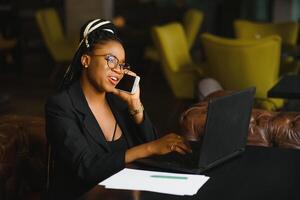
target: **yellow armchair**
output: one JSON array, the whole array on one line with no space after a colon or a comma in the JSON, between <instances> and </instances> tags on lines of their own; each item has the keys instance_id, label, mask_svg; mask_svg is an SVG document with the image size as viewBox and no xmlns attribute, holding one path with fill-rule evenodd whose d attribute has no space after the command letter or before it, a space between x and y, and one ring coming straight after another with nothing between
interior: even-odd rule
<instances>
[{"instance_id":1,"label":"yellow armchair","mask_svg":"<svg viewBox=\"0 0 300 200\"><path fill-rule=\"evenodd\" d=\"M216 79L226 90L238 90L252 86L256 86L256 101L259 105L261 107L271 110L275 110L283 105L283 100L267 98L267 92L278 81L279 75L280 46L281 40L279 36L271 36L258 40L227 39L216 36L206 33L201 36L207 63L206 73L211 77Z\"/></svg>"},{"instance_id":2,"label":"yellow armchair","mask_svg":"<svg viewBox=\"0 0 300 200\"><path fill-rule=\"evenodd\" d=\"M77 46L77 41L68 39L64 34L62 25L59 18L57 11L53 8L45 8L37 11L35 16L37 21L37 23L41 33L46 46L52 58L57 64L57 65L52 72L49 79L54 79L56 75L61 67L60 64L70 62L76 50Z\"/></svg>"},{"instance_id":3,"label":"yellow armchair","mask_svg":"<svg viewBox=\"0 0 300 200\"><path fill-rule=\"evenodd\" d=\"M188 45L189 49L191 49L194 44L195 41L200 28L202 24L204 18L204 14L200 10L194 9L189 9L185 14L183 20L183 25L185 32Z\"/></svg>"},{"instance_id":4,"label":"yellow armchair","mask_svg":"<svg viewBox=\"0 0 300 200\"><path fill-rule=\"evenodd\" d=\"M203 21L204 15L202 11L195 9L189 9L184 15L182 24L184 29L184 33L187 41L189 51L191 49L194 44L195 40L200 28ZM145 54L144 57L151 60L155 61L159 61L159 54L155 47L151 46L147 46L145 50Z\"/></svg>"},{"instance_id":5,"label":"yellow armchair","mask_svg":"<svg viewBox=\"0 0 300 200\"><path fill-rule=\"evenodd\" d=\"M194 64L190 55L182 24L173 22L162 26L157 26L153 27L152 31L152 35L156 49L160 50L159 51L159 59L163 68L163 72L173 93L177 98L192 99L196 97L196 85L200 77L204 75L200 67Z\"/></svg>"},{"instance_id":6,"label":"yellow armchair","mask_svg":"<svg viewBox=\"0 0 300 200\"><path fill-rule=\"evenodd\" d=\"M293 22L273 23L268 23L256 22L244 20L235 20L234 25L235 33L237 38L248 39L259 39L267 36L274 35L278 35L280 36L282 40L282 44L291 45L296 45L298 37L299 26L297 22Z\"/></svg>"},{"instance_id":7,"label":"yellow armchair","mask_svg":"<svg viewBox=\"0 0 300 200\"><path fill-rule=\"evenodd\" d=\"M235 20L234 25L235 33L237 38L246 39L260 39L272 35L277 35L281 37L283 47L289 51L295 48L298 39L299 25L297 22L293 22L271 23L266 23L258 22L243 20ZM299 69L299 63L291 56L282 57L280 70L280 74L285 74L290 73L294 74L298 73Z\"/></svg>"}]
</instances>

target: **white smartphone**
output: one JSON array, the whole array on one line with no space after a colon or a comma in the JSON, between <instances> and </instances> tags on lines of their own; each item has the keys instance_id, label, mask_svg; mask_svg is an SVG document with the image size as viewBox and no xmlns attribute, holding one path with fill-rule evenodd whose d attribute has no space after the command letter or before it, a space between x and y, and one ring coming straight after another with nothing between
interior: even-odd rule
<instances>
[{"instance_id":1,"label":"white smartphone","mask_svg":"<svg viewBox=\"0 0 300 200\"><path fill-rule=\"evenodd\" d=\"M121 91L128 92L126 93L134 94L136 92L140 79L140 77L138 76L133 76L128 74L124 74L123 78L120 81L116 86L116 88L120 90Z\"/></svg>"}]
</instances>

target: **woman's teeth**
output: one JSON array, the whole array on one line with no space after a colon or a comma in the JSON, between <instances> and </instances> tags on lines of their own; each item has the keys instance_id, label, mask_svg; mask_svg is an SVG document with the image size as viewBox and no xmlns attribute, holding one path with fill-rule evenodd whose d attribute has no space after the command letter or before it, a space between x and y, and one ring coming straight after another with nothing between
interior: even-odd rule
<instances>
[{"instance_id":1,"label":"woman's teeth","mask_svg":"<svg viewBox=\"0 0 300 200\"><path fill-rule=\"evenodd\" d=\"M117 81L118 81L118 78L114 77L110 77L112 80Z\"/></svg>"}]
</instances>

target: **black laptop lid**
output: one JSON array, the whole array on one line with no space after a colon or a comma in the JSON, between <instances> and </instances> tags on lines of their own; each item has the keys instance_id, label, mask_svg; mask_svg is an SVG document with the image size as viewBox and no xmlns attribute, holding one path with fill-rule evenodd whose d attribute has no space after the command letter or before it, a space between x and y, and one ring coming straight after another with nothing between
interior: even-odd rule
<instances>
[{"instance_id":1,"label":"black laptop lid","mask_svg":"<svg viewBox=\"0 0 300 200\"><path fill-rule=\"evenodd\" d=\"M231 155L237 154L237 152L243 151L246 145L249 124L251 115L254 96L255 92L255 88L253 87L222 97L211 100L208 105L208 110L205 129L204 135L202 139L201 151L200 152L199 167L204 168L208 168L215 164L223 161L224 159L232 157Z\"/></svg>"}]
</instances>

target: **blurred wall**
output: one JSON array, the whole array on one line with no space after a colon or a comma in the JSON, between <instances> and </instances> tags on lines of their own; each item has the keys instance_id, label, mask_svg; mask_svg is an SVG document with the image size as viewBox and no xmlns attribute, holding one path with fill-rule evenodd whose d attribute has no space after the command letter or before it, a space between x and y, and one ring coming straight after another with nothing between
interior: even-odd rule
<instances>
[{"instance_id":1,"label":"blurred wall","mask_svg":"<svg viewBox=\"0 0 300 200\"><path fill-rule=\"evenodd\" d=\"M113 9L114 1L112 0L84 0L86 1L78 0L65 0L65 16L66 34L70 37L78 36L79 34L80 27L86 22L90 19L97 18L113 19L112 18L113 14Z\"/></svg>"},{"instance_id":2,"label":"blurred wall","mask_svg":"<svg viewBox=\"0 0 300 200\"><path fill-rule=\"evenodd\" d=\"M300 0L274 0L273 21L278 22L292 21L296 21L296 22L300 20Z\"/></svg>"},{"instance_id":3,"label":"blurred wall","mask_svg":"<svg viewBox=\"0 0 300 200\"><path fill-rule=\"evenodd\" d=\"M292 13L291 12L292 10L292 6L293 0L274 0L273 15L273 21L276 22L282 22L291 20Z\"/></svg>"}]
</instances>

